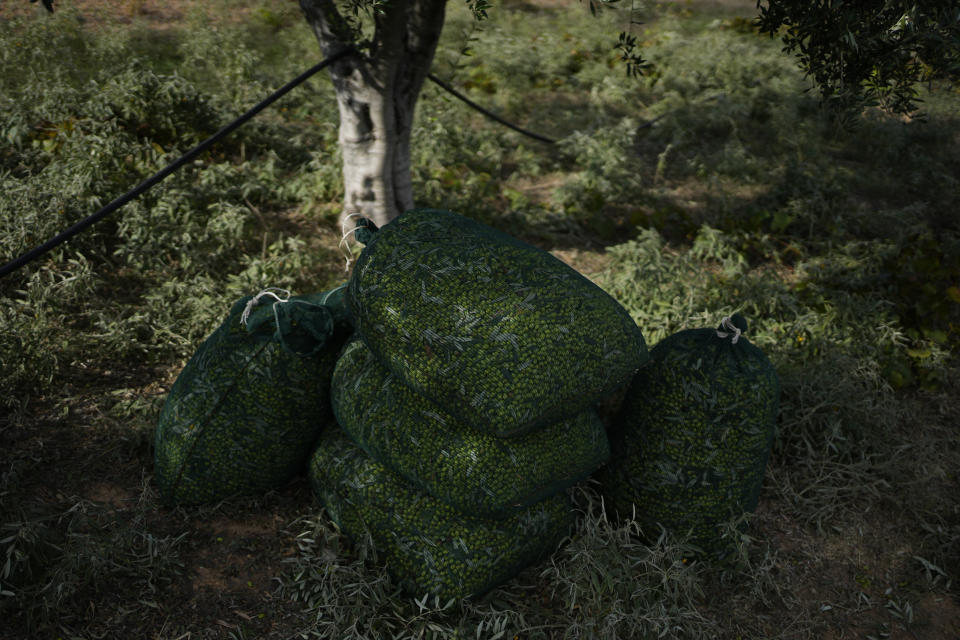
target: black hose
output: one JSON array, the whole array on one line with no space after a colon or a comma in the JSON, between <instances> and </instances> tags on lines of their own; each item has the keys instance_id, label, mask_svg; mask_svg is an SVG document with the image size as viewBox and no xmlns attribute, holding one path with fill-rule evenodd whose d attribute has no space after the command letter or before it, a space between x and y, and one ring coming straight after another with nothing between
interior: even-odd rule
<instances>
[{"instance_id":1,"label":"black hose","mask_svg":"<svg viewBox=\"0 0 960 640\"><path fill-rule=\"evenodd\" d=\"M48 252L118 209L155 185L256 115L261 111L294 88L322 69L347 55L355 52L354 48L348 47L326 59L302 73L255 106L172 163L146 180L130 191L114 200L95 213L77 223L48 241L0 267L0 278L7 275Z\"/></svg>"}]
</instances>

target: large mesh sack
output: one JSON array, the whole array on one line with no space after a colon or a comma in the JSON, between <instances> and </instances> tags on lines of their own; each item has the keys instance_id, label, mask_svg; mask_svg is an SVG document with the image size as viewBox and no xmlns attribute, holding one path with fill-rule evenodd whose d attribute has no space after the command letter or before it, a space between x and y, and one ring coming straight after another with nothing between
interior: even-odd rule
<instances>
[{"instance_id":1,"label":"large mesh sack","mask_svg":"<svg viewBox=\"0 0 960 640\"><path fill-rule=\"evenodd\" d=\"M691 542L708 554L722 556L728 547L722 540L722 524L756 508L767 461L774 437L779 398L779 383L776 371L765 355L742 335L748 327L741 314L725 319L719 329L697 329L682 331L663 340L651 350L651 363L635 375L618 419L619 429L611 434L612 461L596 473L607 504L623 516L629 516L635 506L637 519L655 533L658 523L675 534L685 535L692 530Z\"/></svg>"},{"instance_id":2,"label":"large mesh sack","mask_svg":"<svg viewBox=\"0 0 960 640\"><path fill-rule=\"evenodd\" d=\"M601 288L554 256L488 226L447 211L432 209L408 210L372 234L356 263L347 291L347 303L358 333L377 358L406 385L474 428L499 436L518 436L577 413L629 380L648 357L643 335L626 310Z\"/></svg>"},{"instance_id":3,"label":"large mesh sack","mask_svg":"<svg viewBox=\"0 0 960 640\"><path fill-rule=\"evenodd\" d=\"M331 381L331 402L336 421L367 454L401 476L414 486L464 513L487 518L502 518L575 484L607 462L610 454L605 428L592 407L526 435L513 438L501 438L476 430L408 388L383 366L360 340L353 340L342 350Z\"/></svg>"},{"instance_id":4,"label":"large mesh sack","mask_svg":"<svg viewBox=\"0 0 960 640\"><path fill-rule=\"evenodd\" d=\"M329 383L340 347L353 331L343 301L344 286L330 292L294 297L282 302L271 290L235 302L226 321L199 347L175 381L163 407L155 436L155 476L162 498L171 503L196 504L218 500L233 494L250 494L278 488L303 470L321 428L333 420L329 405Z\"/></svg>"},{"instance_id":5,"label":"large mesh sack","mask_svg":"<svg viewBox=\"0 0 960 640\"><path fill-rule=\"evenodd\" d=\"M378 554L386 560L387 568L408 593L418 596L426 593L444 600L479 596L552 553L570 532L575 521L573 508L565 492L530 506L507 519L491 520L470 517L417 490L357 447L340 428L331 428L322 432L310 463L309 476L314 492L340 530L355 541L368 530Z\"/></svg>"}]
</instances>

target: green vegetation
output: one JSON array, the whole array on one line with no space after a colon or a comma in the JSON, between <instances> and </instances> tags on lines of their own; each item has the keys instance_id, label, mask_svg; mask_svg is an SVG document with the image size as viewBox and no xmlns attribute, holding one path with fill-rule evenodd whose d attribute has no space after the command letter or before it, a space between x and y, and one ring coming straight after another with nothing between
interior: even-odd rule
<instances>
[{"instance_id":1,"label":"green vegetation","mask_svg":"<svg viewBox=\"0 0 960 640\"><path fill-rule=\"evenodd\" d=\"M485 518L502 518L559 492L584 479L610 459L610 449L604 426L592 408L523 436L512 438L499 438L469 427L409 389L381 365L361 340L346 345L338 359L331 385L331 401L336 421L367 454L416 487L461 512Z\"/></svg>"},{"instance_id":2,"label":"green vegetation","mask_svg":"<svg viewBox=\"0 0 960 640\"><path fill-rule=\"evenodd\" d=\"M504 437L520 436L579 412L628 381L648 357L642 333L619 303L588 279L552 255L487 226L448 211L417 208L377 230L359 259L347 290L347 300L357 331L372 352L399 380L473 428Z\"/></svg>"},{"instance_id":3,"label":"green vegetation","mask_svg":"<svg viewBox=\"0 0 960 640\"><path fill-rule=\"evenodd\" d=\"M611 522L592 481L570 489L577 511L576 529L556 553L474 602L447 604L404 595L362 538L349 545L300 478L278 491L195 508L161 507L153 470L153 437L165 396L186 362L238 299L272 285L303 294L331 289L347 277L335 222L340 206L336 103L327 79L312 79L214 150L102 223L0 283L0 617L10 638L140 636L214 638L494 638L691 638L956 637L960 534L957 347L960 342L960 147L957 90L938 80L920 89L928 122L908 121L871 108L855 131L836 130L779 44L743 25L756 6L651 5L636 32L656 69L648 82L625 79L611 46L626 17L607 10L595 21L578 5L554 10L515 1L489 9L490 20L478 25L462 4L453 2L433 72L482 102L525 127L561 141L545 147L490 122L428 83L419 102L413 151L417 201L481 220L569 261L625 306L650 343L739 311L751 320L750 338L774 363L783 386L777 434L756 512L745 533L727 532L737 552L728 564L686 563L688 542L666 535L642 544L637 521ZM131 24L78 24L79 11L66 1L54 16L24 1L37 15L0 22L0 260L19 254L118 196L320 57L295 3L206 2L160 33L146 13Z\"/></svg>"},{"instance_id":4,"label":"green vegetation","mask_svg":"<svg viewBox=\"0 0 960 640\"><path fill-rule=\"evenodd\" d=\"M689 534L689 541L714 558L726 555L722 528L728 521L756 509L775 431L780 391L776 373L766 356L746 339L747 322L740 314L716 328L686 329L663 340L651 350L651 363L637 373L627 394L614 436L615 459L596 474L609 511L639 520L649 533L661 526L676 534Z\"/></svg>"},{"instance_id":5,"label":"green vegetation","mask_svg":"<svg viewBox=\"0 0 960 640\"><path fill-rule=\"evenodd\" d=\"M421 594L444 601L480 595L549 555L572 528L575 518L569 499L564 493L557 493L502 519L486 519L465 514L418 490L357 447L341 429L327 429L321 434L309 468L311 486L333 521L347 536L358 537L369 531L376 552L385 559L387 568L412 595Z\"/></svg>"}]
</instances>

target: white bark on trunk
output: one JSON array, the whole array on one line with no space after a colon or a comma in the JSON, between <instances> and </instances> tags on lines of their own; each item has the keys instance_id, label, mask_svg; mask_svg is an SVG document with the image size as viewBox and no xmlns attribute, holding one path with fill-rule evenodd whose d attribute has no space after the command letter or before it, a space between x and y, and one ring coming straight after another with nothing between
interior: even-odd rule
<instances>
[{"instance_id":1,"label":"white bark on trunk","mask_svg":"<svg viewBox=\"0 0 960 640\"><path fill-rule=\"evenodd\" d=\"M349 56L328 67L336 92L340 116L339 142L343 158L344 208L340 220L343 231L348 232L355 226L358 216L347 219L352 213L371 219L380 227L404 211L414 207L411 179L410 138L416 101L430 67L443 24L446 0L390 0L384 8L384 14L376 17L373 44L368 57ZM350 35L332 0L300 0L301 6L318 39L324 56L330 56L351 44Z\"/></svg>"}]
</instances>

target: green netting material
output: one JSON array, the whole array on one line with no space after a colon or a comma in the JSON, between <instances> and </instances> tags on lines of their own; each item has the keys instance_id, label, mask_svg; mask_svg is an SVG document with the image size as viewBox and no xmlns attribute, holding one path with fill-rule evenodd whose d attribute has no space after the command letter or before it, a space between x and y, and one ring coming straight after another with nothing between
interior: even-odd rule
<instances>
[{"instance_id":1,"label":"green netting material","mask_svg":"<svg viewBox=\"0 0 960 640\"><path fill-rule=\"evenodd\" d=\"M355 539L369 530L375 547L394 577L409 593L418 596L428 593L444 599L478 596L510 579L525 568L540 561L554 551L574 526L574 509L565 493L557 494L502 520L486 520L463 515L441 502L417 490L357 447L340 428L331 428L322 432L310 464L309 475L314 492L342 532Z\"/></svg>"},{"instance_id":2,"label":"green netting material","mask_svg":"<svg viewBox=\"0 0 960 640\"><path fill-rule=\"evenodd\" d=\"M335 368L331 385L331 401L336 421L367 454L404 478L414 486L464 513L487 518L502 518L571 486L608 461L610 452L604 425L592 408L523 436L512 438L499 438L468 426L425 398L410 390L382 365L360 340L352 340L343 350Z\"/></svg>"},{"instance_id":3,"label":"green netting material","mask_svg":"<svg viewBox=\"0 0 960 640\"><path fill-rule=\"evenodd\" d=\"M550 254L485 225L447 211L414 208L374 232L358 260L348 286L347 302L358 333L380 361L406 385L474 428L499 436L516 436L576 414L629 379L648 357L641 331L619 303L591 281Z\"/></svg>"},{"instance_id":4,"label":"green netting material","mask_svg":"<svg viewBox=\"0 0 960 640\"><path fill-rule=\"evenodd\" d=\"M724 549L717 524L755 509L774 436L779 398L779 381L774 368L764 354L741 334L746 331L746 321L738 314L725 320L720 329L691 329L669 336L651 350L651 362L635 376L619 417L619 430L611 434L612 461L595 475L602 485L606 503L622 515L629 515L635 504L637 519L655 533L656 522L679 535L693 529L692 542L708 553L722 553Z\"/></svg>"},{"instance_id":5,"label":"green netting material","mask_svg":"<svg viewBox=\"0 0 960 640\"><path fill-rule=\"evenodd\" d=\"M162 496L168 503L193 504L215 501L230 495L253 493L278 488L303 470L321 428L333 420L329 405L329 383L340 347L352 331L343 301L344 285L330 292L294 297L285 302L259 298L245 319L244 312L254 298L246 297L234 304L226 321L201 345L177 378L162 409L155 437L155 477Z\"/></svg>"}]
</instances>

